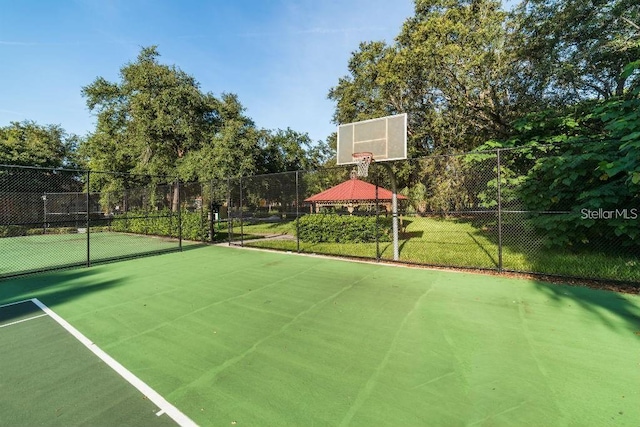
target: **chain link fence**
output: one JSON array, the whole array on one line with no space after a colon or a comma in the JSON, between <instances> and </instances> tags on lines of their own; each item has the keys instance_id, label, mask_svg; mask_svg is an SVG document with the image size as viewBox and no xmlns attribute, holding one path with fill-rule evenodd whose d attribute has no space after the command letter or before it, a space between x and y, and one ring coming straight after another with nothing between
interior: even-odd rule
<instances>
[{"instance_id":1,"label":"chain link fence","mask_svg":"<svg viewBox=\"0 0 640 427\"><path fill-rule=\"evenodd\" d=\"M87 266L97 263L152 254L181 250L183 245L209 240L214 236L210 226L211 186L198 183L181 183L166 177L10 166L0 166L0 278L73 266ZM93 192L92 188L101 188L102 192Z\"/></svg>"},{"instance_id":2,"label":"chain link fence","mask_svg":"<svg viewBox=\"0 0 640 427\"><path fill-rule=\"evenodd\" d=\"M353 177L353 166L186 183L164 177L0 166L0 277L75 265L85 265L129 257L176 250L194 242L220 242L242 246L434 266L542 274L562 277L640 283L640 195L630 199L626 206L617 206L578 195L571 199L557 190L566 178L549 174L549 164L564 161L560 150L546 149L499 150L371 164L368 177Z\"/></svg>"},{"instance_id":3,"label":"chain link fence","mask_svg":"<svg viewBox=\"0 0 640 427\"><path fill-rule=\"evenodd\" d=\"M369 176L357 179L357 184L350 184L352 167L339 167L308 172L298 172L248 177L229 181L229 203L233 218L229 244L305 253L322 254L424 265L540 274L559 277L640 283L640 223L640 200L637 196L625 206L605 206L578 196L573 200L554 200L554 185L561 185L563 175L552 177L539 173L541 163L563 159L561 151L547 149L501 150L405 160L391 164L375 163L369 168ZM398 194L397 233L393 233L392 189ZM540 183L549 181L549 192L540 191ZM372 185L376 189L367 193L364 184Z\"/></svg>"}]
</instances>

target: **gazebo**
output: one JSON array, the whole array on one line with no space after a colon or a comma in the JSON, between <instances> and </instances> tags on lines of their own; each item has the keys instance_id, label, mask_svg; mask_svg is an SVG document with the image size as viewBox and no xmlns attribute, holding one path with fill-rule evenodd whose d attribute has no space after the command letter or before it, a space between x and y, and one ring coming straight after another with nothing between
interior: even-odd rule
<instances>
[{"instance_id":1,"label":"gazebo","mask_svg":"<svg viewBox=\"0 0 640 427\"><path fill-rule=\"evenodd\" d=\"M309 203L311 208L311 213L318 212L321 207L328 206L334 206L346 207L350 214L352 214L356 206L375 206L376 201L385 205L387 211L391 211L392 192L382 187L377 187L377 199L376 196L376 186L370 183L357 179L356 175L352 174L351 179L348 180L305 199L304 202ZM406 200L405 196L397 193L397 200Z\"/></svg>"}]
</instances>

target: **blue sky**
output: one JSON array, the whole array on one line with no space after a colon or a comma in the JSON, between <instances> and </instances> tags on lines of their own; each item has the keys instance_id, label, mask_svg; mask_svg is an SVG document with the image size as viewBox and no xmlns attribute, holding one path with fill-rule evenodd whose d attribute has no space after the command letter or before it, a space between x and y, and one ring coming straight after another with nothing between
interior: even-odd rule
<instances>
[{"instance_id":1,"label":"blue sky","mask_svg":"<svg viewBox=\"0 0 640 427\"><path fill-rule=\"evenodd\" d=\"M331 122L334 106L326 97L329 90L347 71L348 58L361 41L380 40L393 41L405 19L413 14L413 0L224 0L199 1L179 0L0 0L0 127L12 121L33 120L40 124L59 124L68 132L83 135L93 130L95 120L86 108L80 89L100 76L112 81L119 81L119 70L125 63L135 61L141 46L158 45L162 63L174 64L198 80L203 91L219 95L223 92L236 93L258 127L272 129L289 127L300 132L307 132L314 141L325 139L336 127Z\"/></svg>"}]
</instances>

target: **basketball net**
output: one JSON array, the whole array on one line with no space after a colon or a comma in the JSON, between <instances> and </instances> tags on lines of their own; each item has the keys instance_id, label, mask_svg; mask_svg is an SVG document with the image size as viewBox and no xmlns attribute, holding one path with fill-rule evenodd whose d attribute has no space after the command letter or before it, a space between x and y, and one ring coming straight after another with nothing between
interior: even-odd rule
<instances>
[{"instance_id":1,"label":"basketball net","mask_svg":"<svg viewBox=\"0 0 640 427\"><path fill-rule=\"evenodd\" d=\"M370 152L359 152L351 154L356 163L357 169L357 176L364 177L368 176L368 172L369 166L373 160L373 154Z\"/></svg>"}]
</instances>

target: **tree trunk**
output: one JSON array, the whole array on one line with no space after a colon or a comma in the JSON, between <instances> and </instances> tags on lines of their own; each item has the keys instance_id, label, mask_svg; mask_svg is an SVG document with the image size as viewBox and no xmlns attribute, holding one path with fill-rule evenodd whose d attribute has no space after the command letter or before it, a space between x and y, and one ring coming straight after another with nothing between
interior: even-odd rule
<instances>
[{"instance_id":1,"label":"tree trunk","mask_svg":"<svg viewBox=\"0 0 640 427\"><path fill-rule=\"evenodd\" d=\"M179 198L180 200L179 191L179 185L177 181L173 183L173 189L172 208L172 212L177 212L179 208Z\"/></svg>"}]
</instances>

